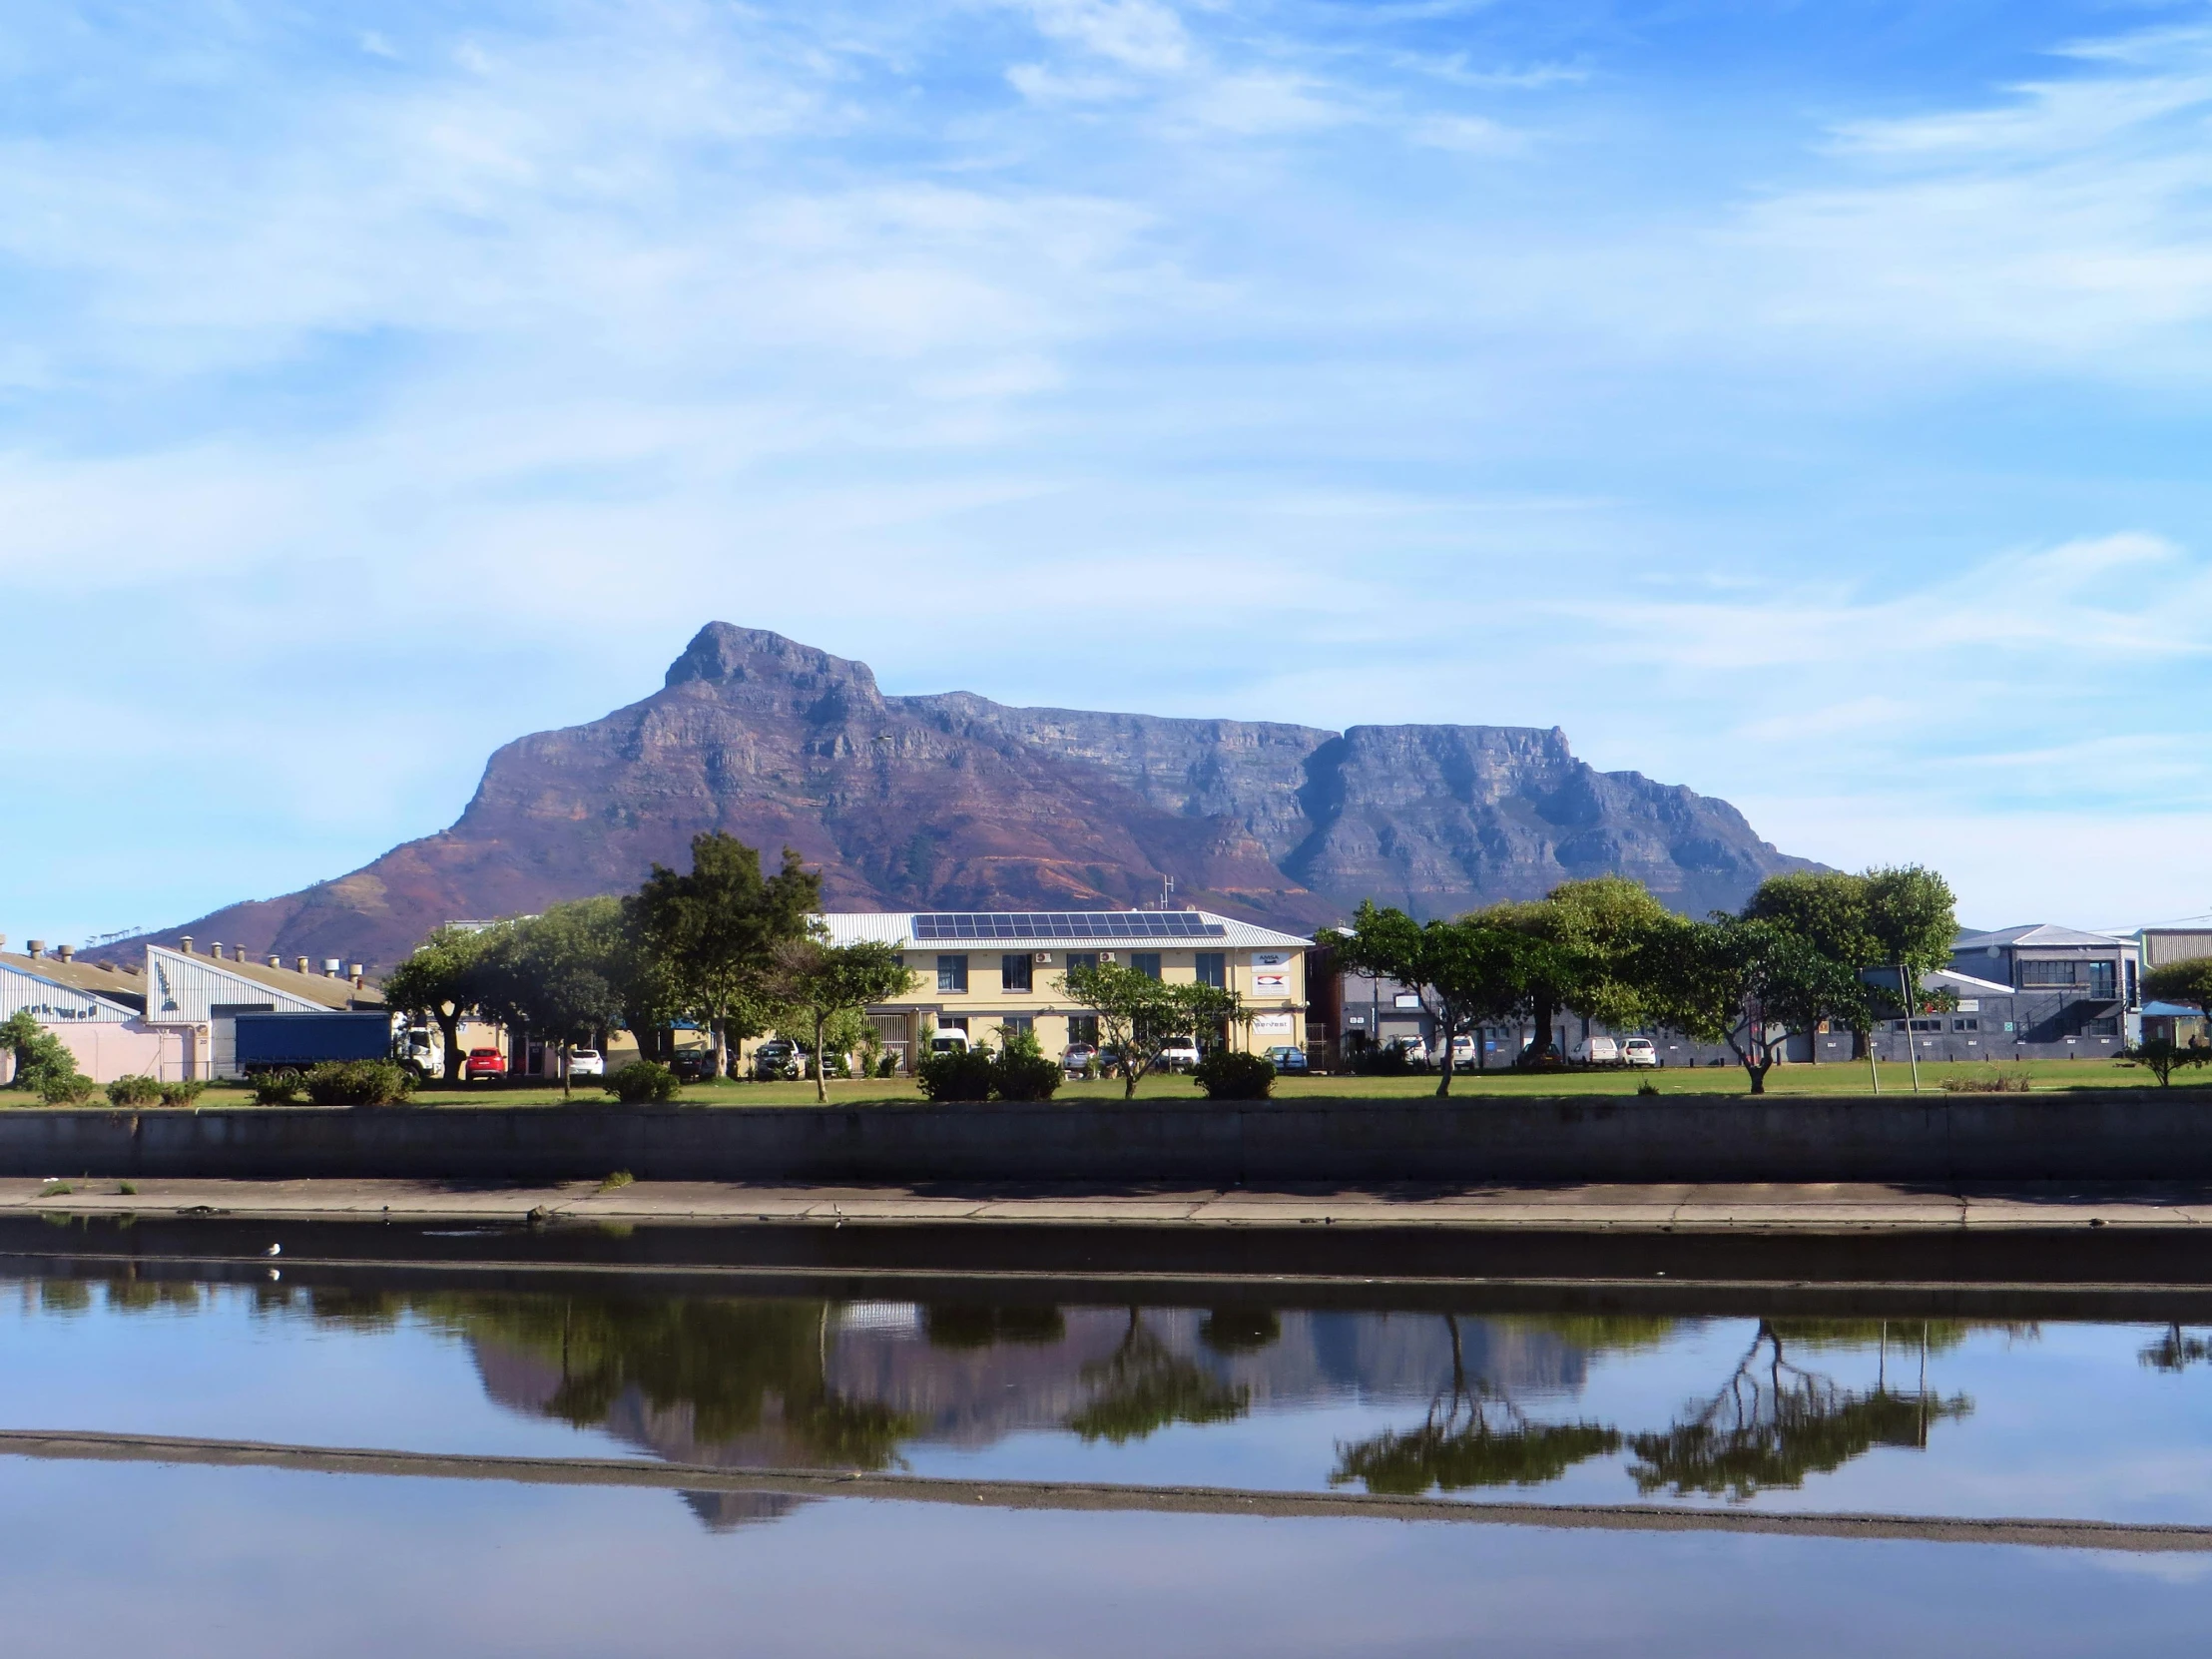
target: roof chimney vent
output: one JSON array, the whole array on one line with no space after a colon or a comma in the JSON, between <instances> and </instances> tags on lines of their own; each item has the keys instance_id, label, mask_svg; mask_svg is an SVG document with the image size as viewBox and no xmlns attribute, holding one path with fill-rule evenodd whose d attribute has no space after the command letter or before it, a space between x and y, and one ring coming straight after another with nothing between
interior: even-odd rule
<instances>
[{"instance_id":1,"label":"roof chimney vent","mask_svg":"<svg viewBox=\"0 0 2212 1659\"><path fill-rule=\"evenodd\" d=\"M33 959L43 957L45 949L45 941L38 939L32 939L26 942L28 953Z\"/></svg>"},{"instance_id":2,"label":"roof chimney vent","mask_svg":"<svg viewBox=\"0 0 2212 1659\"><path fill-rule=\"evenodd\" d=\"M322 962L322 972L327 977L336 977L342 965L341 959L335 958L325 958Z\"/></svg>"},{"instance_id":3,"label":"roof chimney vent","mask_svg":"<svg viewBox=\"0 0 2212 1659\"><path fill-rule=\"evenodd\" d=\"M62 944L57 947L56 954L61 961L67 963L73 960L75 953L75 947L68 944Z\"/></svg>"},{"instance_id":4,"label":"roof chimney vent","mask_svg":"<svg viewBox=\"0 0 2212 1659\"><path fill-rule=\"evenodd\" d=\"M281 967L281 959L279 955L275 953L269 953L266 958L266 965L271 968L276 969Z\"/></svg>"},{"instance_id":5,"label":"roof chimney vent","mask_svg":"<svg viewBox=\"0 0 2212 1659\"><path fill-rule=\"evenodd\" d=\"M190 935L184 935L180 941L180 948L183 953L190 955L195 953L194 937Z\"/></svg>"},{"instance_id":6,"label":"roof chimney vent","mask_svg":"<svg viewBox=\"0 0 2212 1659\"><path fill-rule=\"evenodd\" d=\"M347 966L346 974L356 987L362 984L364 977L364 968L362 963L352 963Z\"/></svg>"},{"instance_id":7,"label":"roof chimney vent","mask_svg":"<svg viewBox=\"0 0 2212 1659\"><path fill-rule=\"evenodd\" d=\"M302 955L295 958L295 971L303 975L309 973L309 960L306 956Z\"/></svg>"}]
</instances>

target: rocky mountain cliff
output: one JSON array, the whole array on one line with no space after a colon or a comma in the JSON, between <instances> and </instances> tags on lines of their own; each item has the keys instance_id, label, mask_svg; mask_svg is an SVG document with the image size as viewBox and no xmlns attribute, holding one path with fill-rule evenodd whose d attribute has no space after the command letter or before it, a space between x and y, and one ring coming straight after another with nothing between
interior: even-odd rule
<instances>
[{"instance_id":1,"label":"rocky mountain cliff","mask_svg":"<svg viewBox=\"0 0 2212 1659\"><path fill-rule=\"evenodd\" d=\"M766 632L713 622L699 632L654 695L587 725L522 738L493 755L475 797L448 830L401 845L355 872L279 898L237 904L160 935L388 966L442 920L528 912L553 901L634 887L654 861L683 866L693 834L719 828L775 855L786 844L823 871L827 902L840 908L1119 907L1157 901L1169 877L1178 900L1294 927L1340 919L1364 896L1433 915L1542 892L1562 879L1616 871L1634 876L1686 913L1737 903L1768 873L1814 865L1778 852L1729 804L1628 773L1601 774L1574 758L1559 730L1441 726L1355 727L1343 733L1288 725L1008 708L965 693L885 698L868 668Z\"/></svg>"}]
</instances>

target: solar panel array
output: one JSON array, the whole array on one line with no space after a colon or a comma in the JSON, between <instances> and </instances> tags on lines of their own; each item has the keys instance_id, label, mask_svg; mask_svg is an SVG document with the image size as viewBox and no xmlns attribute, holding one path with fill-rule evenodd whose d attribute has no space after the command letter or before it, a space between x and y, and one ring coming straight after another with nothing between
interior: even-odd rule
<instances>
[{"instance_id":1,"label":"solar panel array","mask_svg":"<svg viewBox=\"0 0 2212 1659\"><path fill-rule=\"evenodd\" d=\"M1226 937L1226 927L1192 911L1121 911L1113 912L1001 912L917 914L914 919L914 938L925 941L1206 938Z\"/></svg>"}]
</instances>

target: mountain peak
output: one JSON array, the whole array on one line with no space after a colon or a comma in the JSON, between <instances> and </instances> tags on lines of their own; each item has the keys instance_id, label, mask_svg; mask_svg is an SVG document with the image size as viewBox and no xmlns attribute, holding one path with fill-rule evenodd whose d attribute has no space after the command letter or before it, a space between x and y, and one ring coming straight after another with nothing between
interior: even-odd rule
<instances>
[{"instance_id":1,"label":"mountain peak","mask_svg":"<svg viewBox=\"0 0 2212 1659\"><path fill-rule=\"evenodd\" d=\"M865 664L842 659L768 630L747 628L714 620L703 626L668 670L664 681L666 688L696 681L782 681L799 689L819 692L840 687L863 691L867 701L880 699L872 672Z\"/></svg>"}]
</instances>

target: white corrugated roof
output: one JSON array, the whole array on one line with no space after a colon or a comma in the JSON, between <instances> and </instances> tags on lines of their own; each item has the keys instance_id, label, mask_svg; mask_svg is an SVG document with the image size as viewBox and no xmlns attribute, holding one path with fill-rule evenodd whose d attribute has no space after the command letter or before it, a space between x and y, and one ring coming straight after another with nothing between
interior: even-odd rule
<instances>
[{"instance_id":1,"label":"white corrugated roof","mask_svg":"<svg viewBox=\"0 0 2212 1659\"><path fill-rule=\"evenodd\" d=\"M1167 934L1101 936L1070 924L1065 934L1046 929L1016 938L918 938L915 929L916 916L936 914L973 914L978 912L828 912L817 915L833 946L865 942L893 943L909 949L985 951L994 948L1014 950L1052 945L1063 948L1150 949L1281 949L1310 947L1312 939L1209 912L1110 912L1118 917L1170 914L1193 916L1224 930L1216 935ZM1109 911L1051 912L1019 911L1030 918L1093 916Z\"/></svg>"},{"instance_id":2,"label":"white corrugated roof","mask_svg":"<svg viewBox=\"0 0 2212 1659\"><path fill-rule=\"evenodd\" d=\"M2026 924L1988 932L1960 934L1954 941L1953 948L1957 950L2003 945L2028 946L2109 946L2126 944L2132 942L2110 935L2093 933L2051 924Z\"/></svg>"}]
</instances>

